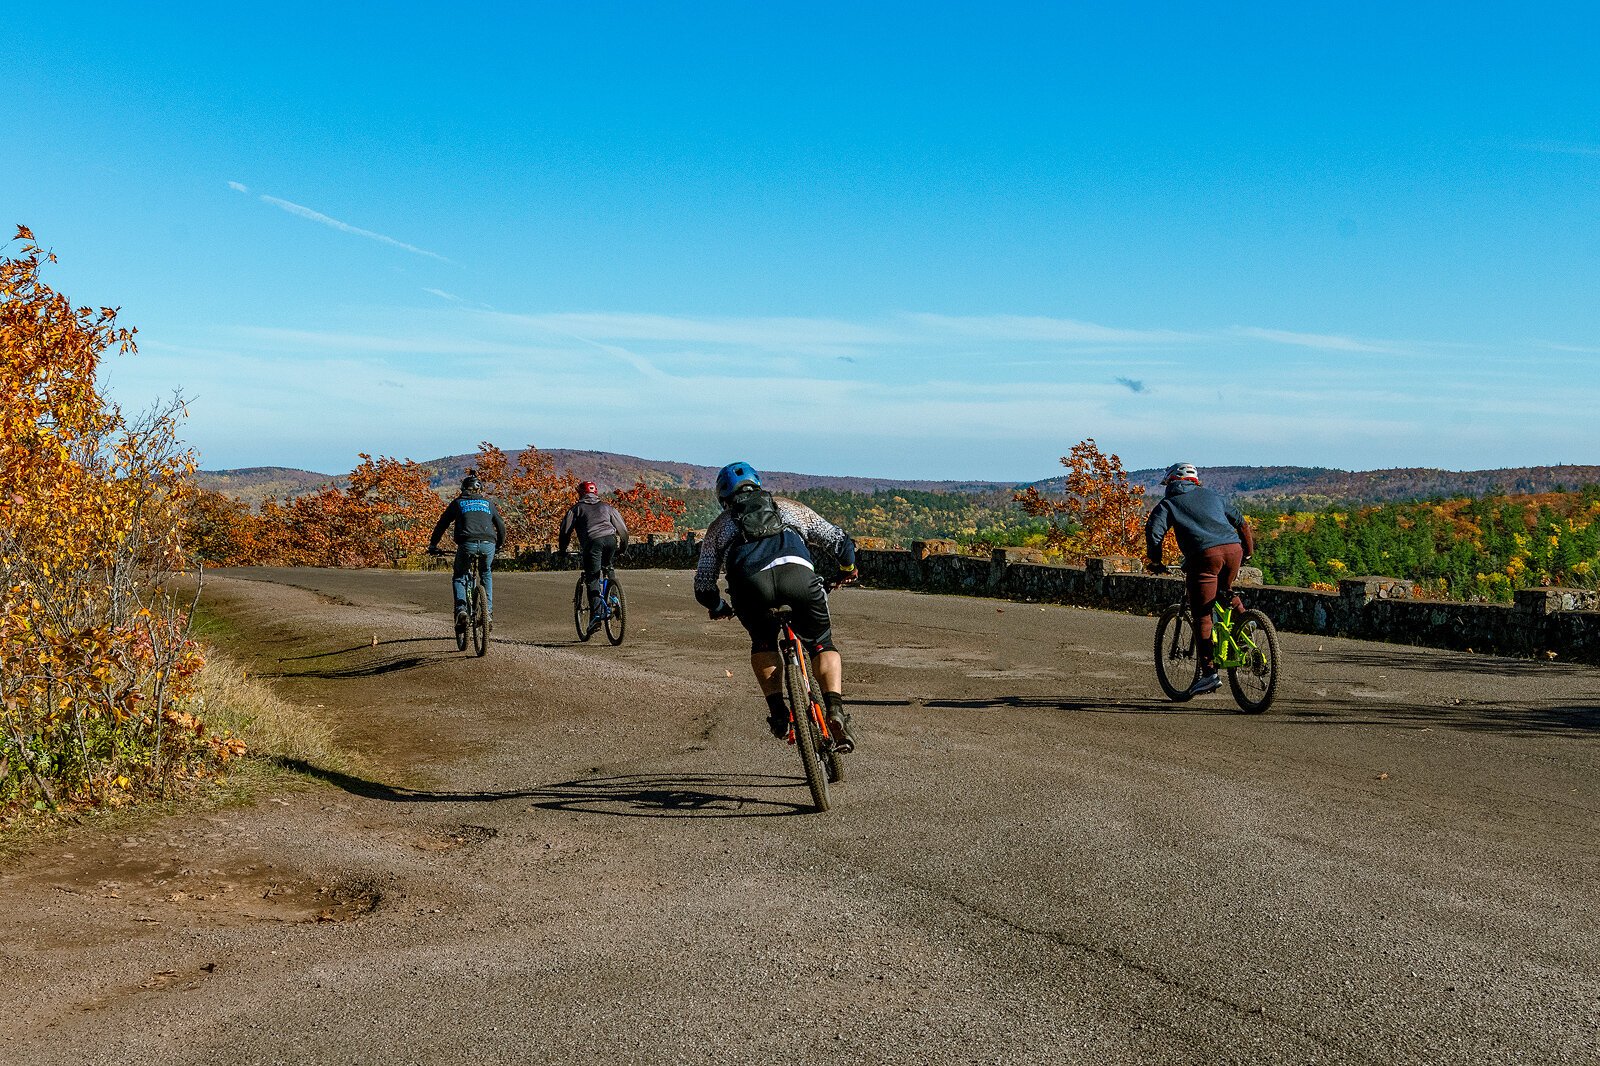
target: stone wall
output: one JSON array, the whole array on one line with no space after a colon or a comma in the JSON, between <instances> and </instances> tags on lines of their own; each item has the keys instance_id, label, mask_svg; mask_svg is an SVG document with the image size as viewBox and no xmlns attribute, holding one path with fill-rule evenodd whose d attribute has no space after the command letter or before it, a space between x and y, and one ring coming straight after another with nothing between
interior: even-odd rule
<instances>
[{"instance_id":1,"label":"stone wall","mask_svg":"<svg viewBox=\"0 0 1600 1066\"><path fill-rule=\"evenodd\" d=\"M1600 591L1539 588L1518 591L1512 606L1415 600L1411 581L1376 576L1344 579L1336 593L1240 583L1245 604L1262 609L1281 630L1500 654L1600 662ZM862 551L858 559L865 586L1067 604L1154 615L1183 596L1181 577L1143 574L1141 561L1126 557L1091 558L1083 568L1039 563L1016 549L999 549L988 559L953 554L942 542L917 542L910 551Z\"/></svg>"},{"instance_id":2,"label":"stone wall","mask_svg":"<svg viewBox=\"0 0 1600 1066\"><path fill-rule=\"evenodd\" d=\"M1244 583L1241 593L1247 605L1265 610L1280 630L1517 656L1600 662L1600 591L1542 588L1517 591L1513 606L1415 599L1411 582L1387 577L1354 577L1340 581L1338 593ZM1023 549L998 549L988 559L960 554L954 541L918 541L908 550L862 549L857 556L864 586L1073 605L1153 615L1182 597L1181 578L1143 574L1141 561L1127 557L1090 558L1084 568L1040 563L1037 554ZM701 546L697 532L678 539L655 534L635 541L617 563L621 569L694 569ZM575 569L576 555L563 556L549 548L521 553L510 563L514 568L548 570Z\"/></svg>"}]
</instances>

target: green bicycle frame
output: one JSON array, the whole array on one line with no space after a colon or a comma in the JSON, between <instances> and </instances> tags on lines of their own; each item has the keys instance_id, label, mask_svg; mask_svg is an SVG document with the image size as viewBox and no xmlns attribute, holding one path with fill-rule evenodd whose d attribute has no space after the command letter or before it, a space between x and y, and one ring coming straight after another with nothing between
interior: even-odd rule
<instances>
[{"instance_id":1,"label":"green bicycle frame","mask_svg":"<svg viewBox=\"0 0 1600 1066\"><path fill-rule=\"evenodd\" d=\"M1250 653L1257 650L1255 644L1248 634L1234 632L1234 609L1219 602L1213 606L1213 654L1215 665L1220 669L1238 668L1247 665Z\"/></svg>"}]
</instances>

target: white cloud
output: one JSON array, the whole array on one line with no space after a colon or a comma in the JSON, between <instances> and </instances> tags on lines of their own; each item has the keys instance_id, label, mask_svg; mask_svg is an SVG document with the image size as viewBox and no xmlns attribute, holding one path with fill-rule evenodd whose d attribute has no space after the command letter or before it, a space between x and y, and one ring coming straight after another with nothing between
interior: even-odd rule
<instances>
[{"instance_id":1,"label":"white cloud","mask_svg":"<svg viewBox=\"0 0 1600 1066\"><path fill-rule=\"evenodd\" d=\"M279 198L263 194L258 198L263 202L273 205L291 214L316 222L345 233L373 240L419 255L447 263L454 263L444 256L379 233L354 226L311 209Z\"/></svg>"},{"instance_id":2,"label":"white cloud","mask_svg":"<svg viewBox=\"0 0 1600 1066\"><path fill-rule=\"evenodd\" d=\"M1372 342L1341 335L1318 334L1250 327L1236 327L1230 332L1238 336L1275 343L1327 351L1395 354L1401 352L1401 348L1389 342Z\"/></svg>"},{"instance_id":3,"label":"white cloud","mask_svg":"<svg viewBox=\"0 0 1600 1066\"><path fill-rule=\"evenodd\" d=\"M954 316L924 313L903 316L911 323L932 334L1000 341L1089 344L1141 345L1187 343L1200 339L1196 334L1167 330L1140 330L1111 327L1072 319L1038 316L995 315L985 316Z\"/></svg>"},{"instance_id":4,"label":"white cloud","mask_svg":"<svg viewBox=\"0 0 1600 1066\"><path fill-rule=\"evenodd\" d=\"M450 302L457 303L461 302L461 298L453 294L434 288L424 288L423 291L432 295Z\"/></svg>"},{"instance_id":5,"label":"white cloud","mask_svg":"<svg viewBox=\"0 0 1600 1066\"><path fill-rule=\"evenodd\" d=\"M227 184L230 189L242 193L249 193L249 188L245 185L236 181L229 181Z\"/></svg>"}]
</instances>

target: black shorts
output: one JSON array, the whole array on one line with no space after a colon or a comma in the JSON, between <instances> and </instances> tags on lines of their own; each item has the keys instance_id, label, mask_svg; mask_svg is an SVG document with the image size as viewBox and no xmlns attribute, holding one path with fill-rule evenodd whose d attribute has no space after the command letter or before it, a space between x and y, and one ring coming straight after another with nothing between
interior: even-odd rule
<instances>
[{"instance_id":1,"label":"black shorts","mask_svg":"<svg viewBox=\"0 0 1600 1066\"><path fill-rule=\"evenodd\" d=\"M776 651L779 623L770 612L773 607L787 605L791 607L791 623L797 635L813 652L834 651L826 591L823 581L811 568L795 563L787 563L752 574L730 574L729 579L729 595L736 615L751 636L752 653Z\"/></svg>"}]
</instances>

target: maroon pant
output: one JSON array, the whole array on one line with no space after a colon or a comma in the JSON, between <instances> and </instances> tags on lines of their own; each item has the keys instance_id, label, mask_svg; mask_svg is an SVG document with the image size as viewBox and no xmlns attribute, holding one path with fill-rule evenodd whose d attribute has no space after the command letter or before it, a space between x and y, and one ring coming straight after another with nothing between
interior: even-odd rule
<instances>
[{"instance_id":1,"label":"maroon pant","mask_svg":"<svg viewBox=\"0 0 1600 1066\"><path fill-rule=\"evenodd\" d=\"M1189 601L1194 617L1202 669L1208 672L1213 669L1212 648L1213 627L1211 610L1220 593L1231 594L1232 585L1243 559L1243 549L1240 543L1231 543L1201 550L1197 555L1186 558L1185 577Z\"/></svg>"}]
</instances>

